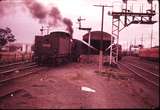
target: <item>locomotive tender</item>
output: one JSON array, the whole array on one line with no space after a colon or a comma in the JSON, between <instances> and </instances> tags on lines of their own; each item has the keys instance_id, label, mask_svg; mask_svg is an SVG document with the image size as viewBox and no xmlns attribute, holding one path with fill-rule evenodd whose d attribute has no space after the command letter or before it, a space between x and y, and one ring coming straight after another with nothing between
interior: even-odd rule
<instances>
[{"instance_id":1,"label":"locomotive tender","mask_svg":"<svg viewBox=\"0 0 160 110\"><path fill-rule=\"evenodd\" d=\"M69 33L58 31L54 32L53 32L47 35L41 36L35 36L35 42L34 55L34 59L37 63L41 65L42 64L51 64L55 65L62 62L68 62L69 58L70 60L71 54L71 41L72 37Z\"/></svg>"}]
</instances>

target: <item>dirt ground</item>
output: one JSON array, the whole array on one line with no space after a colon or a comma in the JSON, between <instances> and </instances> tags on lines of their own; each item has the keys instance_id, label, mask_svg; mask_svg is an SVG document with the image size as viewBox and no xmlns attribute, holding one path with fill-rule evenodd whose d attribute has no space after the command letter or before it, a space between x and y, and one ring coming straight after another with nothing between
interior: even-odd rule
<instances>
[{"instance_id":1,"label":"dirt ground","mask_svg":"<svg viewBox=\"0 0 160 110\"><path fill-rule=\"evenodd\" d=\"M2 85L0 85L0 109L21 109L25 108L30 109L37 109L35 108L42 109L86 109L107 108L157 108L159 103L159 96L158 91L151 90L141 83L134 80L131 74L126 73L119 70L115 68L111 68L106 66L103 70L105 72L99 73L98 70L98 65L94 64L71 63L73 64L69 64L57 67L51 68L46 69L46 70L35 73L26 77L15 80ZM92 89L92 91L82 90L82 87L86 87Z\"/></svg>"}]
</instances>

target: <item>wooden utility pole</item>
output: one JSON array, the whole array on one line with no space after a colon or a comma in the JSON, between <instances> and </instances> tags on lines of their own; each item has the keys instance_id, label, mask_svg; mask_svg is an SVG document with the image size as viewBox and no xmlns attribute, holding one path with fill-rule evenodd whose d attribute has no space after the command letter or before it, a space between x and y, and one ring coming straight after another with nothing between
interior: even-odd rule
<instances>
[{"instance_id":1,"label":"wooden utility pole","mask_svg":"<svg viewBox=\"0 0 160 110\"><path fill-rule=\"evenodd\" d=\"M104 7L111 7L113 6L101 5L95 5L93 6L102 7L102 14L101 27L101 35L100 46L99 59L99 72L102 72L103 58L103 29L104 15Z\"/></svg>"}]
</instances>

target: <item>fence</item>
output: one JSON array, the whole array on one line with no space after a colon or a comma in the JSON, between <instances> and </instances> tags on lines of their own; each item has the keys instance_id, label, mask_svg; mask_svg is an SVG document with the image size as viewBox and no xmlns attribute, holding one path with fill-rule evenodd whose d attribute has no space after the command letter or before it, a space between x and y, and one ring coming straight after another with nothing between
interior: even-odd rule
<instances>
[{"instance_id":1,"label":"fence","mask_svg":"<svg viewBox=\"0 0 160 110\"><path fill-rule=\"evenodd\" d=\"M29 60L31 61L32 59L32 53L31 52L29 53L13 52L0 52L0 64L10 63L15 62Z\"/></svg>"}]
</instances>

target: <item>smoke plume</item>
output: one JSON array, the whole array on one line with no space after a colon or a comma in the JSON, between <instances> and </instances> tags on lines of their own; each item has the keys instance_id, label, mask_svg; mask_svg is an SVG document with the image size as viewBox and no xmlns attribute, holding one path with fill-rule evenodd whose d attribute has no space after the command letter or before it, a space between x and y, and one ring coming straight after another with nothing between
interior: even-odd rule
<instances>
[{"instance_id":1,"label":"smoke plume","mask_svg":"<svg viewBox=\"0 0 160 110\"><path fill-rule=\"evenodd\" d=\"M73 34L73 30L72 26L73 24L71 20L67 18L64 18L63 21L64 24L67 25L67 29L65 29L71 33L69 34Z\"/></svg>"},{"instance_id":2,"label":"smoke plume","mask_svg":"<svg viewBox=\"0 0 160 110\"><path fill-rule=\"evenodd\" d=\"M25 4L26 6L29 10L32 15L33 18L38 18L39 22L42 23L45 19L47 15L47 11L46 8L44 8L41 4L36 2L33 0L25 0Z\"/></svg>"},{"instance_id":3,"label":"smoke plume","mask_svg":"<svg viewBox=\"0 0 160 110\"><path fill-rule=\"evenodd\" d=\"M58 23L62 23L66 26L66 30L71 34L73 33L72 25L73 25L72 21L68 18L62 16L61 13L57 7L53 6L50 8L46 7L40 3L35 0L25 0L22 2L29 11L33 18L38 20L39 23L49 24L47 25L52 26L57 26L61 25ZM13 10L15 8L14 4L12 0L0 0L0 17L3 16L5 16L9 10Z\"/></svg>"},{"instance_id":4,"label":"smoke plume","mask_svg":"<svg viewBox=\"0 0 160 110\"><path fill-rule=\"evenodd\" d=\"M62 20L62 17L59 10L57 9L59 8L54 7L53 6L49 12L49 18L51 18L50 23L49 21L49 25L52 25L50 26L58 24L58 22Z\"/></svg>"},{"instance_id":5,"label":"smoke plume","mask_svg":"<svg viewBox=\"0 0 160 110\"><path fill-rule=\"evenodd\" d=\"M6 0L0 0L0 17L2 17L9 13L12 13L14 11L14 7L13 9L14 5L15 4L11 4L10 1Z\"/></svg>"},{"instance_id":6,"label":"smoke plume","mask_svg":"<svg viewBox=\"0 0 160 110\"><path fill-rule=\"evenodd\" d=\"M71 20L67 18L63 18L58 8L54 6L53 6L49 9L41 4L35 0L26 0L25 3L26 6L29 10L32 15L32 17L38 19L40 23L46 23L50 26L57 26L60 22L66 25L66 30L70 32L71 35L73 33L72 24L73 24Z\"/></svg>"}]
</instances>

